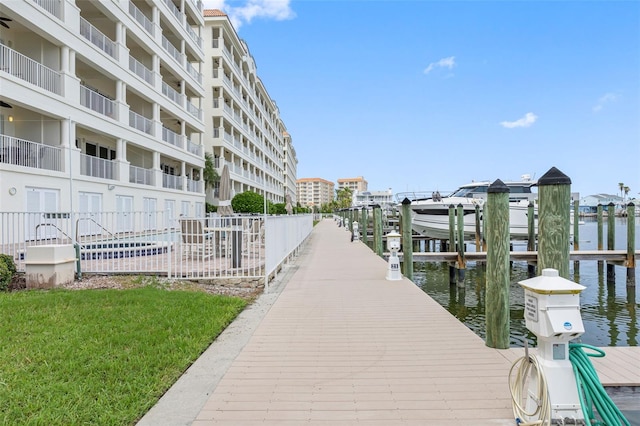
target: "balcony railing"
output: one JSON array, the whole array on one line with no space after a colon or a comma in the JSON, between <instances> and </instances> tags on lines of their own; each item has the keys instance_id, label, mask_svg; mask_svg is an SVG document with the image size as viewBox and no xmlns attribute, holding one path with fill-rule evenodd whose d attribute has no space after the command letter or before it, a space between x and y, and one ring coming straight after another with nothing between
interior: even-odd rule
<instances>
[{"instance_id":1,"label":"balcony railing","mask_svg":"<svg viewBox=\"0 0 640 426\"><path fill-rule=\"evenodd\" d=\"M115 102L107 97L84 85L80 85L80 101L81 105L106 116L114 119L115 106Z\"/></svg>"},{"instance_id":2,"label":"balcony railing","mask_svg":"<svg viewBox=\"0 0 640 426\"><path fill-rule=\"evenodd\" d=\"M110 56L116 59L116 48L115 43L85 19L80 16L80 31L81 35Z\"/></svg>"},{"instance_id":3,"label":"balcony railing","mask_svg":"<svg viewBox=\"0 0 640 426\"><path fill-rule=\"evenodd\" d=\"M188 23L186 25L185 23L185 28L188 34L192 39L198 46L201 50L202 48L203 42L201 37L190 27Z\"/></svg>"},{"instance_id":4,"label":"balcony railing","mask_svg":"<svg viewBox=\"0 0 640 426\"><path fill-rule=\"evenodd\" d=\"M163 174L163 187L166 188L175 189L179 189L181 190L183 185L182 184L183 180L182 176L171 175L164 173Z\"/></svg>"},{"instance_id":5,"label":"balcony railing","mask_svg":"<svg viewBox=\"0 0 640 426\"><path fill-rule=\"evenodd\" d=\"M202 156L202 145L192 143L190 140L187 140L187 148L189 152L193 154L198 156Z\"/></svg>"},{"instance_id":6,"label":"balcony railing","mask_svg":"<svg viewBox=\"0 0 640 426\"><path fill-rule=\"evenodd\" d=\"M148 83L152 85L154 84L154 77L153 72L140 62L130 55L129 60L129 69L137 75Z\"/></svg>"},{"instance_id":7,"label":"balcony railing","mask_svg":"<svg viewBox=\"0 0 640 426\"><path fill-rule=\"evenodd\" d=\"M133 111L129 111L129 125L143 132L148 134L152 134L152 127L153 121Z\"/></svg>"},{"instance_id":8,"label":"balcony railing","mask_svg":"<svg viewBox=\"0 0 640 426\"><path fill-rule=\"evenodd\" d=\"M129 170L129 182L132 183L148 185L153 185L153 172L151 169L147 169L140 167L130 165Z\"/></svg>"},{"instance_id":9,"label":"balcony railing","mask_svg":"<svg viewBox=\"0 0 640 426\"><path fill-rule=\"evenodd\" d=\"M187 111L192 115L200 120L202 120L202 109L198 108L188 101L186 105L187 107Z\"/></svg>"},{"instance_id":10,"label":"balcony railing","mask_svg":"<svg viewBox=\"0 0 640 426\"><path fill-rule=\"evenodd\" d=\"M162 92L165 96L178 105L181 106L183 105L184 97L185 96L178 92L166 83L164 81L162 84Z\"/></svg>"},{"instance_id":11,"label":"balcony railing","mask_svg":"<svg viewBox=\"0 0 640 426\"><path fill-rule=\"evenodd\" d=\"M114 174L115 164L113 161L104 159L98 157L82 154L81 155L80 171L81 175L107 179L114 179L115 173Z\"/></svg>"},{"instance_id":12,"label":"balcony railing","mask_svg":"<svg viewBox=\"0 0 640 426\"><path fill-rule=\"evenodd\" d=\"M182 18L182 14L180 11L171 0L164 0L164 2L179 22Z\"/></svg>"},{"instance_id":13,"label":"balcony railing","mask_svg":"<svg viewBox=\"0 0 640 426\"><path fill-rule=\"evenodd\" d=\"M132 1L129 1L129 13L150 35L154 36L154 27L152 21L138 9Z\"/></svg>"},{"instance_id":14,"label":"balcony railing","mask_svg":"<svg viewBox=\"0 0 640 426\"><path fill-rule=\"evenodd\" d=\"M165 50L180 64L182 64L184 55L163 35L162 38L162 45Z\"/></svg>"},{"instance_id":15,"label":"balcony railing","mask_svg":"<svg viewBox=\"0 0 640 426\"><path fill-rule=\"evenodd\" d=\"M200 193L203 192L203 181L198 180L194 180L187 178L187 191L192 192Z\"/></svg>"},{"instance_id":16,"label":"balcony railing","mask_svg":"<svg viewBox=\"0 0 640 426\"><path fill-rule=\"evenodd\" d=\"M162 131L162 139L166 142L180 148L184 148L183 138L182 135L178 134L167 128L163 126Z\"/></svg>"},{"instance_id":17,"label":"balcony railing","mask_svg":"<svg viewBox=\"0 0 640 426\"><path fill-rule=\"evenodd\" d=\"M0 44L0 70L8 73L14 76L37 86L43 89L62 96L62 78L60 73L33 60L4 45Z\"/></svg>"},{"instance_id":18,"label":"balcony railing","mask_svg":"<svg viewBox=\"0 0 640 426\"><path fill-rule=\"evenodd\" d=\"M202 84L202 74L195 69L191 63L187 62L186 66L188 73L198 81L198 83Z\"/></svg>"},{"instance_id":19,"label":"balcony railing","mask_svg":"<svg viewBox=\"0 0 640 426\"><path fill-rule=\"evenodd\" d=\"M52 15L61 20L62 20L62 13L61 0L33 0L35 3Z\"/></svg>"},{"instance_id":20,"label":"balcony railing","mask_svg":"<svg viewBox=\"0 0 640 426\"><path fill-rule=\"evenodd\" d=\"M6 135L0 135L0 163L12 164L20 166L57 171L63 171L62 155L62 151L60 147L55 147Z\"/></svg>"}]
</instances>

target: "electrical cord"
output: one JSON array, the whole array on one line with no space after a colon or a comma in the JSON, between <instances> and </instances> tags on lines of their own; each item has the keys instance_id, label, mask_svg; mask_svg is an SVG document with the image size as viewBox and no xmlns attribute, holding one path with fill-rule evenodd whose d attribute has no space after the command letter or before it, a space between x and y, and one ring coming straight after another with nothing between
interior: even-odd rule
<instances>
[{"instance_id":1,"label":"electrical cord","mask_svg":"<svg viewBox=\"0 0 640 426\"><path fill-rule=\"evenodd\" d=\"M516 421L519 426L549 425L551 420L551 409L546 378L542 366L540 365L536 356L528 354L519 358L513 363L509 373L509 379L513 411ZM537 385L537 391L533 394L527 395L528 386L528 382L533 368ZM536 409L532 412L528 412L522 404L527 404L528 398L534 398L537 403ZM517 366L517 374L512 381L512 375ZM537 418L537 420L530 420L533 418Z\"/></svg>"},{"instance_id":2,"label":"electrical cord","mask_svg":"<svg viewBox=\"0 0 640 426\"><path fill-rule=\"evenodd\" d=\"M580 401L585 419L589 420L588 424L596 426L597 425L615 426L622 425L630 426L630 422L624 416L611 399L602 385L589 357L604 357L605 353L602 349L589 345L578 343L569 343L569 359L572 364L576 379ZM594 406L601 420L597 419L594 410ZM594 352L588 353L583 350L587 349Z\"/></svg>"}]
</instances>

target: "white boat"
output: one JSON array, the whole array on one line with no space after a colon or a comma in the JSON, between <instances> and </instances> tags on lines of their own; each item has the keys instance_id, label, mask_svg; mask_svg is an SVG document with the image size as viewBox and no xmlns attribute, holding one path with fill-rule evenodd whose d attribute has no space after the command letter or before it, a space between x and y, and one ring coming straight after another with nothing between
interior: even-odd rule
<instances>
[{"instance_id":1,"label":"white boat","mask_svg":"<svg viewBox=\"0 0 640 426\"><path fill-rule=\"evenodd\" d=\"M437 239L449 239L449 206L452 205L456 208L455 213L457 222L457 205L463 205L464 239L475 239L476 227L476 206L478 206L482 218L483 207L486 201L488 188L492 182L482 181L464 185L449 195L441 196L437 191L428 196L416 196L416 194L398 194L397 198L401 201L407 197L411 202L412 227L414 231L424 236ZM504 184L509 188L510 228L511 239L520 240L528 238L528 205L538 197L532 190L536 183L527 175L523 175L521 181L505 181ZM537 205L533 210L537 220Z\"/></svg>"}]
</instances>

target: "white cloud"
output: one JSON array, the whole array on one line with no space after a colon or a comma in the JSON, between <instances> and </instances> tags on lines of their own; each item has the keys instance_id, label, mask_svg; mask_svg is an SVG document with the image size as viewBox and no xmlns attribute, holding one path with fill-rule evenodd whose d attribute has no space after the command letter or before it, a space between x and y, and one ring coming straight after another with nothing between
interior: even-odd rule
<instances>
[{"instance_id":1,"label":"white cloud","mask_svg":"<svg viewBox=\"0 0 640 426\"><path fill-rule=\"evenodd\" d=\"M500 123L503 127L508 128L527 127L531 126L537 119L539 117L531 112L527 113L521 118L515 121L504 121Z\"/></svg>"},{"instance_id":2,"label":"white cloud","mask_svg":"<svg viewBox=\"0 0 640 426\"><path fill-rule=\"evenodd\" d=\"M599 97L597 104L592 108L593 112L598 112L604 108L605 104L616 101L617 100L619 96L617 94L609 92L609 93L604 94L600 99Z\"/></svg>"},{"instance_id":3,"label":"white cloud","mask_svg":"<svg viewBox=\"0 0 640 426\"><path fill-rule=\"evenodd\" d=\"M204 3L206 9L212 8L219 9L226 13L237 31L242 25L251 23L253 19L259 18L270 19L278 21L286 20L295 18L295 13L290 6L290 0L248 0L239 6L232 6L224 0L205 0Z\"/></svg>"},{"instance_id":4,"label":"white cloud","mask_svg":"<svg viewBox=\"0 0 640 426\"><path fill-rule=\"evenodd\" d=\"M443 58L436 62L430 63L426 69L424 70L424 74L427 74L437 68L447 68L450 70L456 65L455 63L455 59L454 55L449 57Z\"/></svg>"}]
</instances>

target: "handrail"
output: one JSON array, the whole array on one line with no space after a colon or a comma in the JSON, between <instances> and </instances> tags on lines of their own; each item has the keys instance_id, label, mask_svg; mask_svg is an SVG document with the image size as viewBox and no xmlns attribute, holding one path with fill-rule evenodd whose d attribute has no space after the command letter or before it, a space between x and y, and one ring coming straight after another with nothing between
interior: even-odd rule
<instances>
[{"instance_id":1,"label":"handrail","mask_svg":"<svg viewBox=\"0 0 640 426\"><path fill-rule=\"evenodd\" d=\"M104 231L115 239L118 240L119 238L91 217L87 217L83 218L78 218L76 221L76 227L75 231L76 239L78 239L79 229L79 222L84 220L88 220L93 222L94 223Z\"/></svg>"},{"instance_id":2,"label":"handrail","mask_svg":"<svg viewBox=\"0 0 640 426\"><path fill-rule=\"evenodd\" d=\"M67 234L61 229L56 225L52 223L41 223L37 225L36 226L35 231L36 239L37 242L38 238L38 230L40 226L51 226L55 228L61 233L71 240L72 242L73 240L73 238Z\"/></svg>"}]
</instances>

